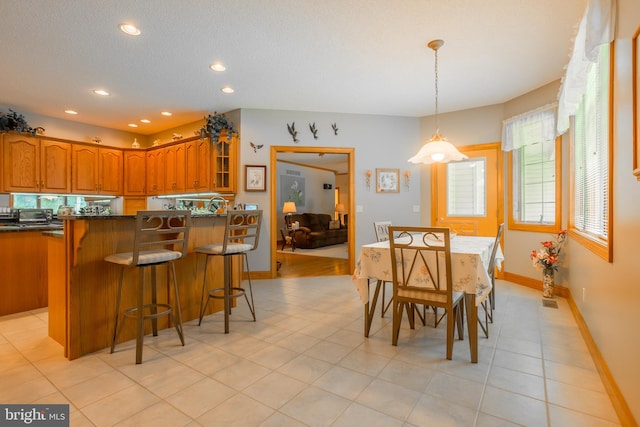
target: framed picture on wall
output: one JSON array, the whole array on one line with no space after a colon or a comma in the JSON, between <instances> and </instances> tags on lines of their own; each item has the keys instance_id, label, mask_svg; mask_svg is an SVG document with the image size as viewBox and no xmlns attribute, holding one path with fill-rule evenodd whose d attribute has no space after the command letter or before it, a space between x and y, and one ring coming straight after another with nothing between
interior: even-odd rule
<instances>
[{"instance_id":1,"label":"framed picture on wall","mask_svg":"<svg viewBox=\"0 0 640 427\"><path fill-rule=\"evenodd\" d=\"M376 168L376 192L381 193L395 193L399 192L399 169L392 169Z\"/></svg>"},{"instance_id":2,"label":"framed picture on wall","mask_svg":"<svg viewBox=\"0 0 640 427\"><path fill-rule=\"evenodd\" d=\"M245 165L245 191L249 192L252 191L257 192L262 191L266 191L266 165Z\"/></svg>"}]
</instances>

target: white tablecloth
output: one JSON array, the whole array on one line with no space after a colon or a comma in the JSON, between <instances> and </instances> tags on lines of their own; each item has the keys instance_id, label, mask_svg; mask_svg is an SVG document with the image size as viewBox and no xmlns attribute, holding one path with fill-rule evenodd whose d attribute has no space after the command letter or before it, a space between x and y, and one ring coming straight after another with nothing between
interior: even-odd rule
<instances>
[{"instance_id":1,"label":"white tablecloth","mask_svg":"<svg viewBox=\"0 0 640 427\"><path fill-rule=\"evenodd\" d=\"M495 237L461 236L451 238L452 281L454 290L470 294L475 293L476 297L475 301L477 305L483 302L491 292L491 282L487 271ZM368 279L373 279L392 282L392 278L390 249L389 241L366 244L361 247L355 271L352 278L363 303L369 303ZM502 250L499 246L496 253L496 264L499 268L504 258Z\"/></svg>"}]
</instances>

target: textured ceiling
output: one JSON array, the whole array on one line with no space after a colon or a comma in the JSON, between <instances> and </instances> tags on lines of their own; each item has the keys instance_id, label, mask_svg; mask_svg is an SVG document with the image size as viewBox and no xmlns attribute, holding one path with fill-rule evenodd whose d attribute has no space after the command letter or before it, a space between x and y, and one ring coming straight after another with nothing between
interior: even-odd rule
<instances>
[{"instance_id":1,"label":"textured ceiling","mask_svg":"<svg viewBox=\"0 0 640 427\"><path fill-rule=\"evenodd\" d=\"M584 10L586 0L169 0L1 0L0 5L0 105L14 109L128 131L127 124L147 117L152 122L133 131L147 135L202 118L209 113L245 108L393 115L417 117L434 114L434 54L425 44L431 39L444 39L445 45L439 52L439 108L441 113L503 102L560 78L568 59L574 29ZM126 36L117 29L121 22L137 23L143 33L137 37ZM208 66L215 61L223 61L228 71L214 74ZM90 92L98 86L112 91L112 95L101 99ZM235 88L235 94L227 95L219 91L224 84ZM173 111L173 118L164 118L158 114L164 110ZM77 117L64 114L65 108L79 111Z\"/></svg>"}]
</instances>

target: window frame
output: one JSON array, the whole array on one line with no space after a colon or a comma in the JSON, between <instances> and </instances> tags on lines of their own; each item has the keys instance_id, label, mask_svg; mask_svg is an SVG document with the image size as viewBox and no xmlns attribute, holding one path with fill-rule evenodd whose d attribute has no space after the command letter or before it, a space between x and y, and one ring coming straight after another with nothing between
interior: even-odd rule
<instances>
[{"instance_id":1,"label":"window frame","mask_svg":"<svg viewBox=\"0 0 640 427\"><path fill-rule=\"evenodd\" d=\"M613 146L614 117L613 112L614 82L614 62L615 52L614 43L609 43L609 56L608 113L607 148L608 146L608 204L606 210L608 219L607 238L603 239L592 234L576 228L574 219L575 211L575 171L574 160L575 134L574 129L575 121L575 117L571 117L571 133L569 155L569 167L570 171L569 186L569 219L568 234L573 240L598 256L609 262L613 262L613 232L614 228L613 219L613 159L614 155Z\"/></svg>"},{"instance_id":2,"label":"window frame","mask_svg":"<svg viewBox=\"0 0 640 427\"><path fill-rule=\"evenodd\" d=\"M507 154L508 186L508 213L507 220L508 228L512 230L536 232L542 232L555 234L562 229L562 157L562 137L558 136L555 140L555 207L556 205L554 223L550 224L538 224L523 222L514 217L513 211L514 203L513 180L514 176L513 163L513 153L520 149L511 150Z\"/></svg>"}]
</instances>

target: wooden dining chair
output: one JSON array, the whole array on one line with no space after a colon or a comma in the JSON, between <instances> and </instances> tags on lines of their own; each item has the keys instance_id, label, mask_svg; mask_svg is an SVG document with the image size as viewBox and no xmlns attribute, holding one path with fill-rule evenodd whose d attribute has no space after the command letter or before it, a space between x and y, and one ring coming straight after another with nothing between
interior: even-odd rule
<instances>
[{"instance_id":1,"label":"wooden dining chair","mask_svg":"<svg viewBox=\"0 0 640 427\"><path fill-rule=\"evenodd\" d=\"M495 260L498 247L499 247L504 229L504 223L501 223L498 229L498 232L492 250L491 257L489 261L488 274L491 280L492 287L491 292L489 296L490 306L490 321L493 322L493 311L495 308Z\"/></svg>"},{"instance_id":2,"label":"wooden dining chair","mask_svg":"<svg viewBox=\"0 0 640 427\"><path fill-rule=\"evenodd\" d=\"M463 293L454 290L452 284L452 275L450 241L450 232L448 228L415 227L403 226L405 227L389 226L391 263L393 283L393 321L392 344L397 347L403 311L407 312L411 329L415 327L414 317L415 305L438 307L445 310L447 327L446 358L452 360L454 333L457 325L459 339L463 338L463 312L464 302Z\"/></svg>"},{"instance_id":3,"label":"wooden dining chair","mask_svg":"<svg viewBox=\"0 0 640 427\"><path fill-rule=\"evenodd\" d=\"M495 258L500 241L503 233L504 223L500 224L492 249L491 256L489 261L488 274L491 280L492 288L490 293L486 300L479 305L483 310L484 313L482 317L478 314L478 319L479 325L487 338L489 338L489 323L493 323L493 314L495 303Z\"/></svg>"},{"instance_id":4,"label":"wooden dining chair","mask_svg":"<svg viewBox=\"0 0 640 427\"><path fill-rule=\"evenodd\" d=\"M391 221L375 221L374 224L374 229L376 236L377 242L389 241L389 228L392 224ZM382 285L382 296L381 313L381 317L384 317L390 306L392 302L392 298L385 304L386 285L390 282L384 282Z\"/></svg>"}]
</instances>

